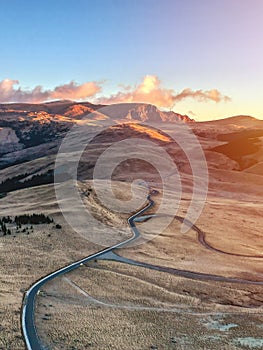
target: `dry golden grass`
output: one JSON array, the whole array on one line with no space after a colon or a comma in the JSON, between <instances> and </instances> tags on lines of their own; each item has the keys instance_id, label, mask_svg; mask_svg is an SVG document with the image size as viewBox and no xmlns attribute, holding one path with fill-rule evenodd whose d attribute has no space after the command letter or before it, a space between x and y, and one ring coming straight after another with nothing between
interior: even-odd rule
<instances>
[{"instance_id":1,"label":"dry golden grass","mask_svg":"<svg viewBox=\"0 0 263 350\"><path fill-rule=\"evenodd\" d=\"M241 348L233 342L239 337L260 337L262 332L262 287L214 282L195 281L141 268L109 262L100 262L91 267L80 269L66 277L86 292L106 303L142 307L137 310L114 308L92 304L88 298L65 280L59 279L46 286L47 296L38 296L37 324L41 337L55 349L148 349L156 345L160 349L234 349ZM21 337L19 321L23 291L38 279L62 266L95 252L101 248L83 238L67 225L59 210L52 185L13 192L0 200L1 215L17 215L25 213L42 212L53 217L55 221L62 225L62 230L56 230L50 225L35 226L32 234L0 238L0 293L1 327L0 349L21 350L24 346ZM263 188L263 176L229 171L234 164L221 156L219 164L225 164L225 169L210 169L210 192L204 210L196 224L206 233L207 241L216 248L239 254L261 254L263 250L262 242L263 212L262 200ZM177 220L173 220L170 226L154 239L145 244L127 249L122 249L121 254L132 259L160 265L193 271L247 279L262 280L262 259L244 258L221 254L207 250L197 242L196 233L192 230L182 236ZM97 219L115 228L115 235L105 238L105 245L126 239L128 235L126 218L130 215L109 211L92 193L84 202ZM161 190L159 179L136 164L133 174L129 166L120 168L115 174L115 178L133 180L135 172L138 177L150 179L155 186ZM227 333L207 327L209 312L221 314L223 322L239 324ZM189 204L192 182L188 167L182 168L187 170L183 177L184 196L178 214L184 216ZM131 194L129 184L115 182L114 191L119 199L128 200ZM146 231L138 223L138 227L147 238L159 233L158 227L166 217L151 219L153 229ZM170 309L175 306L178 310L174 312L146 311L143 307L164 307ZM101 234L99 225L90 225L91 239ZM73 203L72 212L77 215L79 208ZM90 182L79 186L81 191L90 186ZM157 204L152 213L159 207L160 195L155 197ZM169 190L172 197L175 186L172 182ZM212 158L211 163L216 164L218 158ZM107 186L104 190L104 196L108 197ZM176 343L171 342L171 337L175 337ZM228 315L229 310L235 313ZM135 195L140 197L140 191Z\"/></svg>"},{"instance_id":2,"label":"dry golden grass","mask_svg":"<svg viewBox=\"0 0 263 350\"><path fill-rule=\"evenodd\" d=\"M186 233L181 233L181 223L174 218L171 223L165 230L161 231L161 227L167 222L171 221L170 217L165 215L165 207L161 217L152 218L148 228L144 224L136 223L144 238L154 238L143 244L127 249L122 249L121 255L134 260L162 266L170 267L197 272L214 274L223 276L241 278L251 280L262 280L263 244L263 235L262 231L263 223L263 206L258 203L251 204L243 201L211 197L208 197L206 204L203 211L196 224L204 233L207 243L213 247L228 253L246 255L252 256L246 258L213 251L202 246L198 241L197 236L197 232L191 229ZM182 202L178 214L182 217L184 217L190 202L186 196ZM153 198L158 203L161 199L161 194ZM253 258L253 256L262 256L262 258ZM150 211L154 214L154 208Z\"/></svg>"},{"instance_id":3,"label":"dry golden grass","mask_svg":"<svg viewBox=\"0 0 263 350\"><path fill-rule=\"evenodd\" d=\"M218 332L214 330L208 331L200 320L209 316L198 316L198 311L227 314L226 311L243 311L238 306L249 307L245 318L252 328L243 323L244 316L235 314L228 316L231 322L242 324L225 336L220 338L220 349L235 349L234 339L244 332L249 336L260 337L262 316L252 314L260 311L262 287L188 280L167 274L122 264L106 262L99 262L87 268L82 268L66 277L85 291L105 303L137 307L139 310L113 308L90 303L87 298L65 280L58 279L46 287L49 296L38 296L37 324L41 337L55 349L98 349L147 349L155 345L160 349L218 349ZM50 225L35 226L33 234L1 238L1 338L0 349L21 350L24 346L21 337L19 319L23 290L40 277L60 267L100 249L75 233L64 221L57 206L52 186L43 186L38 188L19 191L12 193L0 200L1 215L16 215L26 213L43 212L62 224L62 230L56 230ZM174 220L170 226L153 240L137 247L122 250L121 254L136 260L200 272L252 279L260 278L262 262L258 259L246 259L224 255L208 251L197 242L195 232L191 230L187 234L181 235L179 223ZM208 242L220 249L228 249L237 253L256 254L260 253L262 245L260 230L262 226L262 207L257 203L250 205L242 201L210 197L204 211L197 224L206 233ZM101 205L94 194L85 199L86 204L96 217L118 228L118 233L114 239L123 240L122 228L126 223L126 215L111 212ZM118 198L128 200L131 195L128 184L116 183L114 191ZM189 197L186 193L178 214L184 216L189 202ZM146 311L144 307L165 308L170 309L177 308L177 312ZM166 217L152 219L157 234L159 225ZM95 235L100 233L99 227L91 227ZM85 190L91 183L81 185L81 190ZM176 337L177 343L171 343L171 337ZM146 238L151 233L142 231ZM157 207L160 195L155 197ZM226 221L228 229L224 230ZM73 210L79 210L74 206Z\"/></svg>"},{"instance_id":4,"label":"dry golden grass","mask_svg":"<svg viewBox=\"0 0 263 350\"><path fill-rule=\"evenodd\" d=\"M53 224L47 225L34 225L34 232L28 235L24 233L10 236L0 237L0 321L1 326L0 349L20 350L24 348L24 344L21 338L20 321L20 311L22 303L23 294L35 281L59 268L89 255L101 249L101 247L89 241L76 233L65 221L60 211L55 195L53 185L47 185L13 192L0 199L0 208L1 216L12 216L24 214L43 213L52 217L56 223L63 225L61 230L56 229ZM118 215L99 205L94 193L85 199L85 203L97 218L103 218L104 222L118 229L115 236L108 238L109 245L112 241L116 242L124 240L130 233L122 230L123 225L127 226L125 215ZM116 183L113 189L117 194L125 193L125 197L129 198L129 184ZM87 228L95 236L101 235L100 225ZM80 187L80 193L91 186L89 182ZM73 203L72 210L77 216L79 208ZM107 245L107 239L103 242Z\"/></svg>"},{"instance_id":5,"label":"dry golden grass","mask_svg":"<svg viewBox=\"0 0 263 350\"><path fill-rule=\"evenodd\" d=\"M59 222L62 226L61 230L55 229L52 224L48 225L34 225L34 232L28 235L24 234L0 237L0 322L1 326L0 349L20 350L24 348L24 344L21 339L20 322L20 311L22 303L23 291L29 288L35 281L49 273L71 262L86 256L100 249L99 247L87 241L78 235L67 225L59 211L55 198L53 187L48 185L30 189L13 192L7 195L7 197L0 199L0 211L2 216L9 215L13 216L28 213L38 213L42 212L49 215L54 218L55 222Z\"/></svg>"},{"instance_id":6,"label":"dry golden grass","mask_svg":"<svg viewBox=\"0 0 263 350\"><path fill-rule=\"evenodd\" d=\"M87 267L81 267L76 271L47 284L38 298L37 315L37 323L42 341L53 349L142 349L172 349L239 349L234 344L239 337L250 337L259 338L262 331L260 327L263 317L256 308L245 309L216 303L224 300L230 302L231 298L241 300L243 295L248 294L249 288L239 285L233 285L189 280L159 272L146 269L108 261L91 262ZM99 299L99 304L88 296Z\"/></svg>"}]
</instances>

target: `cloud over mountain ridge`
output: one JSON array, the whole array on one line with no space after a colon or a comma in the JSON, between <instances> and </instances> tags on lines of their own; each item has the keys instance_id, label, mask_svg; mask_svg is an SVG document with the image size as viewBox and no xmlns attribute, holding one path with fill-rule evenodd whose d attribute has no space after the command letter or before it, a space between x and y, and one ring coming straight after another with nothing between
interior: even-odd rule
<instances>
[{"instance_id":1,"label":"cloud over mountain ridge","mask_svg":"<svg viewBox=\"0 0 263 350\"><path fill-rule=\"evenodd\" d=\"M189 98L193 99L199 102L204 102L213 101L217 103L230 101L230 97L223 95L218 89L204 90L200 89L194 90L190 88L186 88L179 92L162 86L160 79L155 75L146 75L143 79L141 83L135 86L129 86L121 88L118 92L109 96L102 95L102 87L103 83L94 81L86 82L79 84L72 80L71 82L57 86L52 89L45 89L41 84L30 89L22 88L18 80L7 79L0 81L0 103L24 102L33 103L37 103L59 99L66 99L83 101L88 98L93 100L96 103L106 104L119 103L131 103L135 102L142 103L149 103L161 108L173 108L175 104ZM102 96L97 96L99 94Z\"/></svg>"}]
</instances>

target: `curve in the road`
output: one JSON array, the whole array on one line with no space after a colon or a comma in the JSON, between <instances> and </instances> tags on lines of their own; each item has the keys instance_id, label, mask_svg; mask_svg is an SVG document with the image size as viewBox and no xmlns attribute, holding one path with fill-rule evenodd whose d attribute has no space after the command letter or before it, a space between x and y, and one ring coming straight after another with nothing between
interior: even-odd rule
<instances>
[{"instance_id":1,"label":"curve in the road","mask_svg":"<svg viewBox=\"0 0 263 350\"><path fill-rule=\"evenodd\" d=\"M249 284L258 285L263 285L263 281L256 281L244 279L234 278L217 275L203 273L195 272L187 270L182 270L174 268L167 267L156 265L150 264L135 260L126 258L119 255L115 252L112 252L110 256L104 257L108 260L116 261L118 262L146 268L159 271L168 273L180 276L186 278L197 280L209 280L225 282L232 283Z\"/></svg>"},{"instance_id":2,"label":"curve in the road","mask_svg":"<svg viewBox=\"0 0 263 350\"><path fill-rule=\"evenodd\" d=\"M244 254L229 252L213 247L210 243L207 242L205 232L203 231L195 225L188 220L184 219L183 217L175 215L174 218L181 222L183 222L197 232L197 235L199 243L206 248L212 251L223 254L239 257L252 258L263 258L263 255L252 255Z\"/></svg>"},{"instance_id":3,"label":"curve in the road","mask_svg":"<svg viewBox=\"0 0 263 350\"><path fill-rule=\"evenodd\" d=\"M144 263L129 259L124 258L116 254L114 250L122 248L140 237L140 233L135 224L135 219L153 206L154 202L150 197L156 193L155 189L147 196L148 203L145 207L134 214L127 220L132 230L133 236L126 240L111 247L106 248L98 252L62 268L46 276L35 283L31 287L24 295L21 317L22 331L26 345L28 350L44 350L44 349L38 336L35 324L35 299L41 287L46 283L73 270L78 268L83 264L94 259L99 259L116 260L120 262L165 272L192 279L205 280L211 280L235 283L241 283L259 285L263 285L263 282L221 276L194 272ZM206 242L204 232L194 225L183 218L175 215L175 218L191 226L198 234L198 239L200 243L208 249L221 253L245 257L253 257L251 256L241 255L233 253L228 253L213 247ZM263 256L252 256L258 258Z\"/></svg>"},{"instance_id":4,"label":"curve in the road","mask_svg":"<svg viewBox=\"0 0 263 350\"><path fill-rule=\"evenodd\" d=\"M209 250L222 254L234 256L239 257L248 258L263 259L263 254L245 254L230 252L225 251L215 247L206 240L206 235L204 231L203 231L198 227L190 221L185 219L185 218L174 214L173 218L185 224L197 233L197 238L199 243L204 247ZM154 215L149 215L145 216L145 219L160 217L166 217L169 215L163 214L152 214ZM141 222L144 220L136 220L136 219L133 221L137 222ZM141 217L138 219L142 219Z\"/></svg>"},{"instance_id":5,"label":"curve in the road","mask_svg":"<svg viewBox=\"0 0 263 350\"><path fill-rule=\"evenodd\" d=\"M154 201L151 199L151 195L154 194L154 190L147 196L148 204L144 208L140 210L136 213L129 217L128 222L132 230L133 236L126 240L111 247L106 248L98 252L80 260L58 270L48 275L34 283L29 290L25 292L23 300L22 310L21 315L21 321L22 333L24 337L25 343L28 350L43 350L43 347L39 338L37 332L35 324L35 300L38 293L43 285L48 282L73 270L79 268L83 264L89 261L100 257L114 249L120 248L137 239L140 235L140 233L135 225L134 220L136 217L142 214L149 209L154 205Z\"/></svg>"}]
</instances>

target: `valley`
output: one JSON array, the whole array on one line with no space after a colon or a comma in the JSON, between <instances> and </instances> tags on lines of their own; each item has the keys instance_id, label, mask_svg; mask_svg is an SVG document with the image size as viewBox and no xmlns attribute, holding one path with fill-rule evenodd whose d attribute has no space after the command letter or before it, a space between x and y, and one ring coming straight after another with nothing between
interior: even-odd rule
<instances>
[{"instance_id":1,"label":"valley","mask_svg":"<svg viewBox=\"0 0 263 350\"><path fill-rule=\"evenodd\" d=\"M47 283L36 298L35 323L41 342L51 349L261 349L263 316L262 277L263 175L262 171L263 153L263 122L254 118L243 116L217 121L200 123L172 112L161 112L153 106L144 104L120 105L113 109L87 103L79 104L67 101L39 105L4 105L0 106L1 164L0 205L1 217L38 214L43 213L55 222L33 225L33 231L0 235L1 262L0 277L0 300L1 332L0 349L20 350L24 348L20 327L20 316L23 294L34 282L58 269L107 247L129 239L132 233L126 222L129 217L147 204L148 187L156 192L152 198L156 204L145 213L146 217L135 223L141 235L135 244L113 251L120 257L120 261L111 256L91 261L76 269ZM90 140L78 163L76 186L81 202L70 196L71 168L56 163L57 155L64 138L74 125L83 128L77 140ZM188 217L196 184L205 184L204 171L198 170L202 163L195 148L196 139L203 150L208 171L207 194L197 191L192 217L201 210L193 226L182 232L182 220ZM116 146L98 176L94 176L95 168L105 153L112 145ZM76 161L76 148L72 147L67 154L62 153L61 159L70 165ZM84 207L95 218L85 226L81 219ZM159 148L165 151L174 162L174 169L170 168ZM142 160L134 147L144 145L145 156ZM74 227L63 210L70 210L71 218L77 218ZM201 243L195 227L202 232L207 245ZM190 271L188 277L171 271ZM208 275L222 277L221 281L203 277ZM110 186L106 174L112 170ZM58 199L58 188L66 195ZM144 266L132 265L128 260L138 262ZM132 145L123 143L127 138L133 141ZM112 195L118 200L113 208ZM141 205L132 207L132 199ZM163 267L163 271L149 266ZM56 181L54 186L54 168Z\"/></svg>"}]
</instances>

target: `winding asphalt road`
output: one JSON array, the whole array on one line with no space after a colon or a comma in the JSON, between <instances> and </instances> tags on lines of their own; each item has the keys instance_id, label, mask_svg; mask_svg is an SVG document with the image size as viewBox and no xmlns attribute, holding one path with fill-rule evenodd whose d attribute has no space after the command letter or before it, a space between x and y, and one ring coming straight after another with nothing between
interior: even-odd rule
<instances>
[{"instance_id":1,"label":"winding asphalt road","mask_svg":"<svg viewBox=\"0 0 263 350\"><path fill-rule=\"evenodd\" d=\"M29 290L25 292L23 301L21 317L22 332L23 334L27 349L30 350L46 350L41 344L41 342L38 336L35 324L35 301L36 297L42 286L48 282L73 270L79 268L83 264L93 259L99 258L115 249L123 247L135 240L140 236L140 233L135 225L134 220L135 218L143 213L154 205L154 201L150 198L156 191L152 191L147 197L148 203L145 207L130 217L129 216L128 222L131 228L133 233L132 237L120 243L108 248L102 250L98 252L80 260L60 269L50 274L33 284Z\"/></svg>"},{"instance_id":2,"label":"winding asphalt road","mask_svg":"<svg viewBox=\"0 0 263 350\"><path fill-rule=\"evenodd\" d=\"M24 295L21 318L23 336L28 350L45 350L38 336L35 324L35 300L38 293L43 285L48 282L73 270L78 268L83 264L93 259L100 259L115 260L124 263L164 272L188 278L200 280L210 280L235 283L259 285L263 285L263 281L255 281L221 276L182 270L149 264L133 260L122 257L114 252L115 249L123 247L140 237L140 233L135 224L136 218L152 207L155 203L150 197L158 192L154 190L147 196L148 203L145 207L130 217L128 221L133 233L132 237L120 243L108 248L102 250L56 271L37 281ZM206 242L204 232L190 222L185 222L188 224L198 233L198 241L205 247L216 252L230 255L247 257L262 258L262 256L249 256L232 253L228 253L212 247L211 245ZM176 215L175 219L182 221L185 219Z\"/></svg>"}]
</instances>

